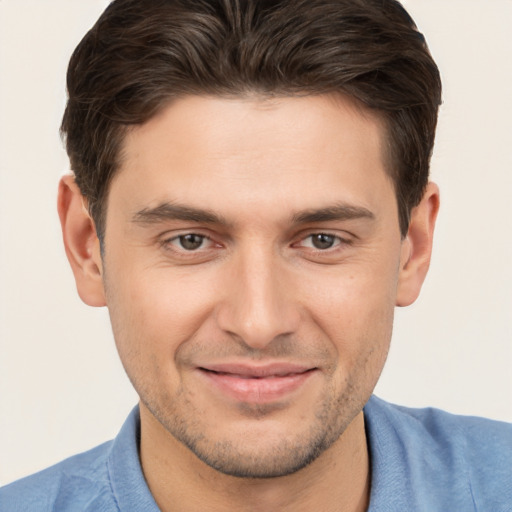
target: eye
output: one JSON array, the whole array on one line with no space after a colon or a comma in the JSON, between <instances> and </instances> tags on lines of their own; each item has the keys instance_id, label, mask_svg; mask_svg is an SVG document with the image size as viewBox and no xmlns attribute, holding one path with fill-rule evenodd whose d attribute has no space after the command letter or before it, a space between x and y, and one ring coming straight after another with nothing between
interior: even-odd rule
<instances>
[{"instance_id":1,"label":"eye","mask_svg":"<svg viewBox=\"0 0 512 512\"><path fill-rule=\"evenodd\" d=\"M321 233L317 234L311 235L311 242L313 246L317 249L323 250L332 248L336 243L340 239L332 235Z\"/></svg>"},{"instance_id":2,"label":"eye","mask_svg":"<svg viewBox=\"0 0 512 512\"><path fill-rule=\"evenodd\" d=\"M206 236L193 233L187 233L189 234L180 235L167 241L167 242L180 249L184 249L186 251L195 251L204 247L209 240Z\"/></svg>"},{"instance_id":3,"label":"eye","mask_svg":"<svg viewBox=\"0 0 512 512\"><path fill-rule=\"evenodd\" d=\"M214 260L223 253L219 251L225 247L223 244L212 238L207 234L203 234L196 232L181 231L181 233L169 232L162 234L162 238L158 241L161 249L167 261L177 264L198 264Z\"/></svg>"},{"instance_id":4,"label":"eye","mask_svg":"<svg viewBox=\"0 0 512 512\"><path fill-rule=\"evenodd\" d=\"M323 233L315 233L310 235L303 240L300 245L303 247L307 247L312 248L318 250L327 250L339 245L342 241L339 237L331 234Z\"/></svg>"}]
</instances>

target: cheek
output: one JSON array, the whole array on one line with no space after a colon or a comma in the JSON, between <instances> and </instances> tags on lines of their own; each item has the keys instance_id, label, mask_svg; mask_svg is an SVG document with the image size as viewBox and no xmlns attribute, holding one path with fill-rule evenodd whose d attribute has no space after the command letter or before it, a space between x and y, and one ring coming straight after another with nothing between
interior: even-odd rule
<instances>
[{"instance_id":1,"label":"cheek","mask_svg":"<svg viewBox=\"0 0 512 512\"><path fill-rule=\"evenodd\" d=\"M335 361L332 374L333 378L332 382L334 389L340 390L342 398L348 393L359 400L362 406L372 393L382 371L387 357L391 339L393 322L394 308L391 301L377 300L376 294L358 294L354 293L345 293L336 303L331 303L331 308L325 308L321 319L318 315L316 321L329 341L333 350Z\"/></svg>"},{"instance_id":2,"label":"cheek","mask_svg":"<svg viewBox=\"0 0 512 512\"><path fill-rule=\"evenodd\" d=\"M345 268L321 279L312 279L309 288L317 293L309 292L309 310L316 325L320 327L331 341L341 364L350 366L363 357L379 359L378 365L385 359L391 337L394 312L394 306L397 278L397 272L392 262L386 263L381 261L373 266L361 265L354 269Z\"/></svg>"},{"instance_id":3,"label":"cheek","mask_svg":"<svg viewBox=\"0 0 512 512\"><path fill-rule=\"evenodd\" d=\"M190 339L201 326L210 313L215 295L213 288L203 279L177 275L164 268L134 272L118 271L113 274L108 273L109 278L106 284L107 300L115 336L120 351L136 351L139 357L147 358L152 354L165 355L168 360L180 345Z\"/></svg>"}]
</instances>

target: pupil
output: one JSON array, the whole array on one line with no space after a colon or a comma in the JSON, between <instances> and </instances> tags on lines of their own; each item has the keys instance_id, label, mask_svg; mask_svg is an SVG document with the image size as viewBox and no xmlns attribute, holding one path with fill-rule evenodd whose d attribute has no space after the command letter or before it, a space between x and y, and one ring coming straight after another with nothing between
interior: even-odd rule
<instances>
[{"instance_id":1,"label":"pupil","mask_svg":"<svg viewBox=\"0 0 512 512\"><path fill-rule=\"evenodd\" d=\"M199 235L193 234L189 234L180 237L180 243L184 249L190 250L194 250L199 248L202 244L203 240L203 237Z\"/></svg>"},{"instance_id":2,"label":"pupil","mask_svg":"<svg viewBox=\"0 0 512 512\"><path fill-rule=\"evenodd\" d=\"M325 234L315 234L312 238L312 242L315 248L320 249L328 249L332 247L334 243L334 236Z\"/></svg>"}]
</instances>

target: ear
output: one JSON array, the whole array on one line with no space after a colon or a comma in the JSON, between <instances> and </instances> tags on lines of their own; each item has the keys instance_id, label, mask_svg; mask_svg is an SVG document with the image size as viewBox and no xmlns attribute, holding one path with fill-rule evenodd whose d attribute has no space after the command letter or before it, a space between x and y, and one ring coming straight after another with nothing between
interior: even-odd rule
<instances>
[{"instance_id":1,"label":"ear","mask_svg":"<svg viewBox=\"0 0 512 512\"><path fill-rule=\"evenodd\" d=\"M435 223L439 208L439 188L433 183L429 183L420 204L412 210L410 222L407 235L402 243L400 266L396 302L396 306L407 306L413 303L419 294L430 264Z\"/></svg>"},{"instance_id":2,"label":"ear","mask_svg":"<svg viewBox=\"0 0 512 512\"><path fill-rule=\"evenodd\" d=\"M106 306L102 275L102 266L100 246L94 223L85 206L85 200L75 182L74 176L66 175L60 179L58 197L58 211L60 219L66 253L74 275L79 295L83 302L91 306Z\"/></svg>"}]
</instances>

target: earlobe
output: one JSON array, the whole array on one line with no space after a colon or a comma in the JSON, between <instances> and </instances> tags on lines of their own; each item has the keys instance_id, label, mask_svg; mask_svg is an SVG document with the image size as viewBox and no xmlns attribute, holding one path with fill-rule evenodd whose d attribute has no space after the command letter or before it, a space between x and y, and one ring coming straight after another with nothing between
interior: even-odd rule
<instances>
[{"instance_id":1,"label":"earlobe","mask_svg":"<svg viewBox=\"0 0 512 512\"><path fill-rule=\"evenodd\" d=\"M411 211L411 218L407 235L402 244L402 248L396 302L396 306L407 306L413 303L419 294L430 264L435 223L439 207L439 188L433 183L429 183L420 204Z\"/></svg>"},{"instance_id":2,"label":"earlobe","mask_svg":"<svg viewBox=\"0 0 512 512\"><path fill-rule=\"evenodd\" d=\"M66 253L72 269L80 298L87 304L91 306L106 306L102 275L102 265L100 247L94 223L85 206L83 197L72 175L66 175L60 179L58 197L58 210Z\"/></svg>"}]
</instances>

